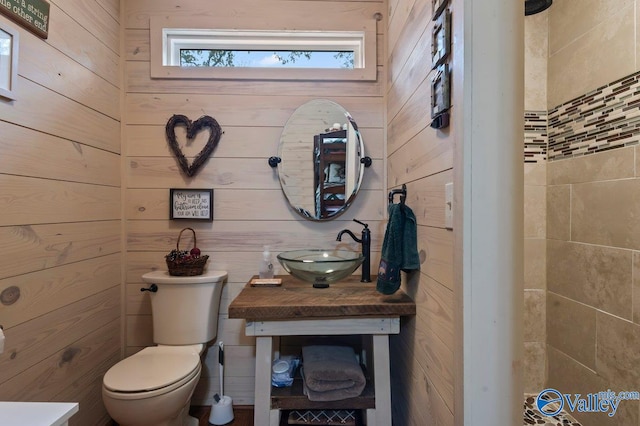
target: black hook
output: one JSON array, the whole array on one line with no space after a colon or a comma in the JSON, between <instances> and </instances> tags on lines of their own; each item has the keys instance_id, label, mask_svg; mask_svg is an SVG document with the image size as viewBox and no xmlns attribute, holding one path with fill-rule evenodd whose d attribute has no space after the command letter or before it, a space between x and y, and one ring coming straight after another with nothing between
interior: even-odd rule
<instances>
[{"instance_id":1,"label":"black hook","mask_svg":"<svg viewBox=\"0 0 640 426\"><path fill-rule=\"evenodd\" d=\"M277 166L281 161L281 158L276 156L269 157L268 162L268 163L272 168Z\"/></svg>"},{"instance_id":2,"label":"black hook","mask_svg":"<svg viewBox=\"0 0 640 426\"><path fill-rule=\"evenodd\" d=\"M154 293L158 291L158 288L156 284L152 284L147 288L141 288L140 291L143 292L148 291Z\"/></svg>"},{"instance_id":3,"label":"black hook","mask_svg":"<svg viewBox=\"0 0 640 426\"><path fill-rule=\"evenodd\" d=\"M406 184L403 184L401 189L394 189L389 192L388 198L389 204L393 204L394 202L393 198L396 194L400 194L400 204L405 204L406 196L407 192L406 188Z\"/></svg>"},{"instance_id":4,"label":"black hook","mask_svg":"<svg viewBox=\"0 0 640 426\"><path fill-rule=\"evenodd\" d=\"M372 159L370 157L366 156L362 158L361 157L360 161L366 168L370 167L372 163Z\"/></svg>"}]
</instances>

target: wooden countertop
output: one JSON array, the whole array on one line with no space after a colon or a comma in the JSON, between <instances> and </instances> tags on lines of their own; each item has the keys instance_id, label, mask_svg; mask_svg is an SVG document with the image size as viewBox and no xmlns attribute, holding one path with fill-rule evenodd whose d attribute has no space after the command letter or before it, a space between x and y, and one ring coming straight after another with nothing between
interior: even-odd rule
<instances>
[{"instance_id":1,"label":"wooden countertop","mask_svg":"<svg viewBox=\"0 0 640 426\"><path fill-rule=\"evenodd\" d=\"M314 288L311 283L304 282L292 276L282 275L282 285L275 287L252 287L248 282L241 292L231 303L228 310L229 318L235 318L251 320L270 320L279 319L283 320L313 318L380 316L392 316L415 315L416 311L415 302L402 289L391 295L384 295L376 291L376 276L372 277L372 283L362 283L359 276L352 276L337 283L330 284L329 288Z\"/></svg>"}]
</instances>

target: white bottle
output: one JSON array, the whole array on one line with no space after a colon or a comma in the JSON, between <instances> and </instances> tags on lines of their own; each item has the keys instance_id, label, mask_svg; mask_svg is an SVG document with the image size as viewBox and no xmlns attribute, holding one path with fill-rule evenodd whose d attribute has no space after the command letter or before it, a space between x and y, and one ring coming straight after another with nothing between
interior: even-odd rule
<instances>
[{"instance_id":1,"label":"white bottle","mask_svg":"<svg viewBox=\"0 0 640 426\"><path fill-rule=\"evenodd\" d=\"M274 276L273 266L271 254L269 250L269 246L265 244L264 249L262 255L262 260L260 264L259 271L259 278L273 278Z\"/></svg>"}]
</instances>

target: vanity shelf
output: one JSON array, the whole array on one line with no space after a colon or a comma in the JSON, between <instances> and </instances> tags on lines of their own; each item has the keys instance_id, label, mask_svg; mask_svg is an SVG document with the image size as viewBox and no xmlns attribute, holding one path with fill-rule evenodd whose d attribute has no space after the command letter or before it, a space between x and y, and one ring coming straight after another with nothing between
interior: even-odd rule
<instances>
[{"instance_id":1,"label":"vanity shelf","mask_svg":"<svg viewBox=\"0 0 640 426\"><path fill-rule=\"evenodd\" d=\"M334 401L310 401L307 396L303 394L303 384L301 378L296 378L291 387L279 388L273 387L271 393L271 408L282 410L330 410L347 409L370 409L375 408L375 398L374 385L369 379L361 395L357 397Z\"/></svg>"},{"instance_id":2,"label":"vanity shelf","mask_svg":"<svg viewBox=\"0 0 640 426\"><path fill-rule=\"evenodd\" d=\"M338 409L354 409L364 412L368 426L387 426L392 423L391 412L389 349L389 335L400 333L400 316L415 315L416 307L412 299L400 290L392 295L382 295L376 291L376 277L372 277L373 283L361 283L358 276L353 275L324 289L313 288L310 284L289 276L282 276L282 285L278 287L262 288L247 284L229 306L229 318L246 319L245 335L256 337L256 369L254 419L254 424L277 426L282 422L281 413L289 410ZM301 380L295 381L291 388L275 388L271 386L271 368L275 346L273 340L286 336L342 336L346 335L366 336L372 343L365 376L372 375L361 396L340 401L322 402L309 401L303 393Z\"/></svg>"}]
</instances>

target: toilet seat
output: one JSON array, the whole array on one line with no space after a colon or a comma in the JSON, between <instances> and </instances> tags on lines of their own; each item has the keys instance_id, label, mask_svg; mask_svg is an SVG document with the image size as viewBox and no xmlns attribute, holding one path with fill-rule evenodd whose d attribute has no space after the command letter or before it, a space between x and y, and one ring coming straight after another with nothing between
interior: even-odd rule
<instances>
[{"instance_id":1,"label":"toilet seat","mask_svg":"<svg viewBox=\"0 0 640 426\"><path fill-rule=\"evenodd\" d=\"M200 374L201 369L200 360L200 344L190 346L158 346L146 348L111 367L104 376L103 387L113 397L119 399L133 399L148 398L160 394L167 393L189 381L195 376Z\"/></svg>"}]
</instances>

